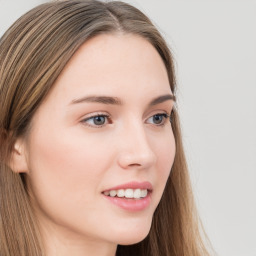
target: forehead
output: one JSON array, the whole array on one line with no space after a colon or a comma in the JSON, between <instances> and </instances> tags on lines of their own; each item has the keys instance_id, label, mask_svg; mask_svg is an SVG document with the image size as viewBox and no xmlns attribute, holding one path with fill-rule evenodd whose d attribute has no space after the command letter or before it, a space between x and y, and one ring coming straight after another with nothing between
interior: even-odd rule
<instances>
[{"instance_id":1,"label":"forehead","mask_svg":"<svg viewBox=\"0 0 256 256\"><path fill-rule=\"evenodd\" d=\"M164 64L160 56L154 47L145 39L139 36L128 34L103 34L95 37L84 43L77 51L68 63L57 80L53 89L55 96L60 93L75 97L85 94L93 94L97 93L110 94L116 93L127 97L131 91L137 94L155 92L162 89L164 93L170 93L170 89L167 72Z\"/></svg>"}]
</instances>

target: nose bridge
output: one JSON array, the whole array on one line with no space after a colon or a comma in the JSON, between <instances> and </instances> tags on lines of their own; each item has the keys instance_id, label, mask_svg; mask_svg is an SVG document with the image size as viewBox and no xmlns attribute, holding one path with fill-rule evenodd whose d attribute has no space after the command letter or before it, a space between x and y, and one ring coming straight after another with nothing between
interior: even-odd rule
<instances>
[{"instance_id":1,"label":"nose bridge","mask_svg":"<svg viewBox=\"0 0 256 256\"><path fill-rule=\"evenodd\" d=\"M156 159L156 154L155 156L152 146L154 145L151 145L145 129L145 124L143 124L142 120L138 118L138 119L134 120L134 118L128 121L126 125L123 126L122 131L121 140L121 144L119 158L119 164L124 168L133 167L131 166L136 166L136 168L148 168L155 163Z\"/></svg>"}]
</instances>

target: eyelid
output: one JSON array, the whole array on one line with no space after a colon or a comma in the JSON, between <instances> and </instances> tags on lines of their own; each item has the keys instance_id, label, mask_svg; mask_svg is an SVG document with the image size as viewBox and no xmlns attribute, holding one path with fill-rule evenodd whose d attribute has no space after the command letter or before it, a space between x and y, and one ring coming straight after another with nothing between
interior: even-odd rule
<instances>
[{"instance_id":1,"label":"eyelid","mask_svg":"<svg viewBox=\"0 0 256 256\"><path fill-rule=\"evenodd\" d=\"M150 115L145 121L146 121L146 123L147 123L154 126L159 127L161 127L167 124L169 119L170 122L171 113L170 115L167 111L155 111L155 113ZM155 117L153 116L163 116L164 119L162 123L158 124L149 122L151 123L148 123L147 121L151 118Z\"/></svg>"},{"instance_id":2,"label":"eyelid","mask_svg":"<svg viewBox=\"0 0 256 256\"><path fill-rule=\"evenodd\" d=\"M80 122L81 123L86 126L94 128L100 128L112 122L110 121L111 117L109 114L101 112L93 112L95 113L91 113L83 117ZM86 122L89 120L94 118L96 117L105 117L108 121L109 122L102 124L104 125L92 125Z\"/></svg>"},{"instance_id":3,"label":"eyelid","mask_svg":"<svg viewBox=\"0 0 256 256\"><path fill-rule=\"evenodd\" d=\"M147 114L147 116L146 120L151 117L158 114L161 115L161 114L165 114L169 116L170 116L173 110L173 109L168 110L164 109L156 109L152 111L149 111L151 112Z\"/></svg>"}]
</instances>

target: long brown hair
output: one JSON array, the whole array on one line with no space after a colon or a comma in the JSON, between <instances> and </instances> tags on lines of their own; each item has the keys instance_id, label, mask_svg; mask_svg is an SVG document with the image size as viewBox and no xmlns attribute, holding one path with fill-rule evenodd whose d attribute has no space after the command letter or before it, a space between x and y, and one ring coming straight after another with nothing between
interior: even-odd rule
<instances>
[{"instance_id":1,"label":"long brown hair","mask_svg":"<svg viewBox=\"0 0 256 256\"><path fill-rule=\"evenodd\" d=\"M55 81L67 63L80 46L87 40L102 33L129 33L138 35L149 41L159 53L166 67L172 92L176 92L173 62L171 54L164 40L152 23L144 14L137 9L127 4L116 1L106 3L94 0L70 0L66 1L57 1L41 5L33 9L16 21L0 40L0 205L0 254L7 256L40 256L45 255L41 243L40 234L27 191L24 174L19 174L12 171L8 164L13 150L15 140L29 132L30 121L33 115L50 90ZM149 235L140 243L127 246L118 246L117 255L166 256L204 256L209 255L203 241L201 227L194 204L186 162L184 155L177 112L174 110L172 124L176 145L176 154L171 173L161 200L154 214L152 225Z\"/></svg>"}]
</instances>

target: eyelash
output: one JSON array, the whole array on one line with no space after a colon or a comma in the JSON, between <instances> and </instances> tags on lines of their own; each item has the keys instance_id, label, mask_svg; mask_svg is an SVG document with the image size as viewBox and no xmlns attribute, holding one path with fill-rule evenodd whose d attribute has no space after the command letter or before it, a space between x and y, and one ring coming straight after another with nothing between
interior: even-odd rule
<instances>
[{"instance_id":1,"label":"eyelash","mask_svg":"<svg viewBox=\"0 0 256 256\"><path fill-rule=\"evenodd\" d=\"M111 124L112 123L110 119L110 115L102 114L95 114L97 115L93 115L82 120L81 122L87 126L95 128L100 128L104 126L105 125L105 121L104 124L100 125L99 125L93 124L95 125L88 124L88 121L98 117L103 117L108 120L108 122Z\"/></svg>"},{"instance_id":2,"label":"eyelash","mask_svg":"<svg viewBox=\"0 0 256 256\"><path fill-rule=\"evenodd\" d=\"M104 114L99 114L93 115L82 120L81 123L82 123L87 126L94 128L100 128L106 125L106 119L107 119L109 124L113 123L112 122L110 118L110 115ZM167 122L168 119L171 123L171 118L172 114L170 115L166 113L157 113L147 119L153 118L157 116L163 118L162 120L164 120L159 124L154 124L152 125L159 126L164 126ZM91 120L93 121L96 117L103 118L101 117L105 118L104 123L101 125L97 125L94 123L95 124L90 124L87 122Z\"/></svg>"}]
</instances>

